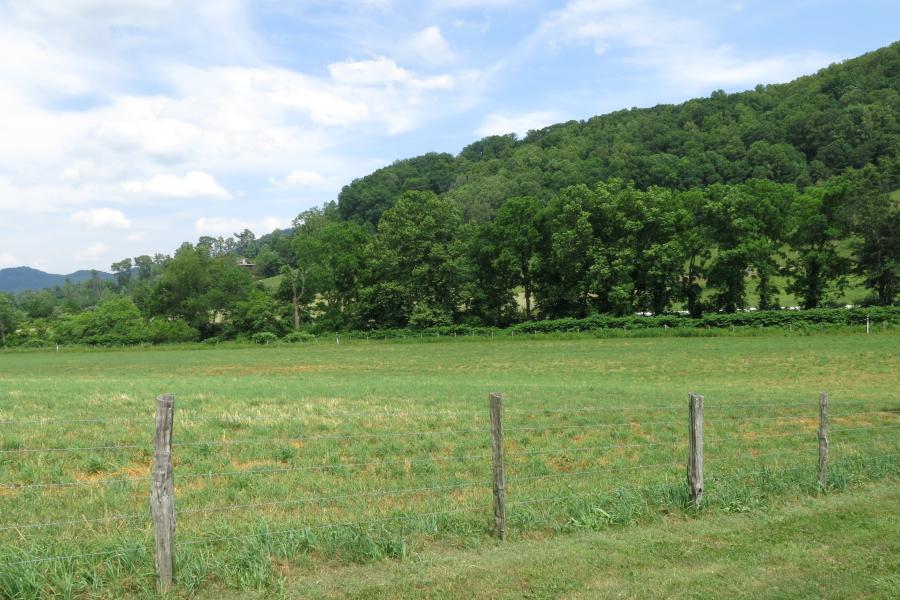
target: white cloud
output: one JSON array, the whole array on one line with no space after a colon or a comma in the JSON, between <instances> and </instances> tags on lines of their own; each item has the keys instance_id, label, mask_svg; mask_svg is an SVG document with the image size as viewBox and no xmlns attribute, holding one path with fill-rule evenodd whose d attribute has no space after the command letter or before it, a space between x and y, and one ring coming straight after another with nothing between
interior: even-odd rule
<instances>
[{"instance_id":1,"label":"white cloud","mask_svg":"<svg viewBox=\"0 0 900 600\"><path fill-rule=\"evenodd\" d=\"M15 255L11 253L7 252L0 252L0 268L6 268L11 267L22 266L22 261Z\"/></svg>"},{"instance_id":2,"label":"white cloud","mask_svg":"<svg viewBox=\"0 0 900 600\"><path fill-rule=\"evenodd\" d=\"M195 230L198 235L222 235L224 236L231 235L235 232L240 232L246 228L249 229L249 222L240 219L217 217L209 217L211 218L202 217L197 220L195 224Z\"/></svg>"},{"instance_id":3,"label":"white cloud","mask_svg":"<svg viewBox=\"0 0 900 600\"><path fill-rule=\"evenodd\" d=\"M478 9L497 8L520 7L529 5L534 3L528 0L433 0L434 7L440 9Z\"/></svg>"},{"instance_id":4,"label":"white cloud","mask_svg":"<svg viewBox=\"0 0 900 600\"><path fill-rule=\"evenodd\" d=\"M268 233L278 229L283 229L289 227L291 223L287 220L274 217L266 217L261 222L261 228L259 231L263 233Z\"/></svg>"},{"instance_id":5,"label":"white cloud","mask_svg":"<svg viewBox=\"0 0 900 600\"><path fill-rule=\"evenodd\" d=\"M526 46L548 45L552 47L590 44L598 55L603 55L614 49L625 51L624 62L634 67L654 72L660 79L688 93L703 93L713 86L751 86L758 83L784 82L816 69L834 59L817 52L809 52L778 56L742 56L732 47L715 41L715 32L703 21L682 17L668 5L645 0L573 0L565 8L546 17Z\"/></svg>"},{"instance_id":6,"label":"white cloud","mask_svg":"<svg viewBox=\"0 0 900 600\"><path fill-rule=\"evenodd\" d=\"M131 227L131 221L127 219L122 211L108 208L100 208L77 212L72 215L72 221L93 228L102 228L127 229Z\"/></svg>"},{"instance_id":7,"label":"white cloud","mask_svg":"<svg viewBox=\"0 0 900 600\"><path fill-rule=\"evenodd\" d=\"M427 62L437 65L445 64L453 61L456 57L453 51L438 26L430 26L416 34L410 41L411 49L417 53Z\"/></svg>"},{"instance_id":8,"label":"white cloud","mask_svg":"<svg viewBox=\"0 0 900 600\"><path fill-rule=\"evenodd\" d=\"M813 72L832 60L817 52L794 54L747 60L739 58L731 47L723 46L715 49L669 57L667 64L668 76L671 80L686 82L692 85L707 88L711 86L750 86L758 83L781 82L789 81L802 74Z\"/></svg>"},{"instance_id":9,"label":"white cloud","mask_svg":"<svg viewBox=\"0 0 900 600\"><path fill-rule=\"evenodd\" d=\"M510 133L514 133L521 137L531 130L538 129L566 120L561 113L551 110L535 111L513 115L489 114L477 131L478 135L484 136L495 135L504 135Z\"/></svg>"},{"instance_id":10,"label":"white cloud","mask_svg":"<svg viewBox=\"0 0 900 600\"><path fill-rule=\"evenodd\" d=\"M223 217L201 217L195 223L195 231L198 235L219 236L230 236L235 233L248 229L260 235L269 233L277 229L282 229L290 226L290 220L273 217L266 217L258 221Z\"/></svg>"},{"instance_id":11,"label":"white cloud","mask_svg":"<svg viewBox=\"0 0 900 600\"><path fill-rule=\"evenodd\" d=\"M122 184L122 188L128 193L159 197L182 198L200 197L221 198L230 198L231 194L216 181L214 177L207 173L199 171L192 171L181 177L169 174L158 175L147 181L129 181Z\"/></svg>"},{"instance_id":12,"label":"white cloud","mask_svg":"<svg viewBox=\"0 0 900 600\"><path fill-rule=\"evenodd\" d=\"M127 240L134 242L139 241L143 241L146 237L146 233L142 231L139 231L131 233L127 236Z\"/></svg>"},{"instance_id":13,"label":"white cloud","mask_svg":"<svg viewBox=\"0 0 900 600\"><path fill-rule=\"evenodd\" d=\"M323 176L314 171L298 169L291 172L282 179L270 178L270 183L281 189L286 189L302 187L314 186L322 184L325 180Z\"/></svg>"},{"instance_id":14,"label":"white cloud","mask_svg":"<svg viewBox=\"0 0 900 600\"><path fill-rule=\"evenodd\" d=\"M384 57L378 57L370 60L348 60L328 65L329 72L333 81L339 84L352 85L380 85L388 83L403 83L413 80L412 72L398 66L395 60Z\"/></svg>"},{"instance_id":15,"label":"white cloud","mask_svg":"<svg viewBox=\"0 0 900 600\"><path fill-rule=\"evenodd\" d=\"M76 254L77 259L82 260L95 261L107 255L110 249L104 242L98 242L94 244Z\"/></svg>"},{"instance_id":16,"label":"white cloud","mask_svg":"<svg viewBox=\"0 0 900 600\"><path fill-rule=\"evenodd\" d=\"M63 179L69 181L76 181L80 178L81 174L78 168L69 168L63 169L62 176Z\"/></svg>"},{"instance_id":17,"label":"white cloud","mask_svg":"<svg viewBox=\"0 0 900 600\"><path fill-rule=\"evenodd\" d=\"M127 52L114 52L104 45L110 27L138 28L122 35L131 44L165 44L173 34L161 29L174 24L178 7L171 2L114 3L103 0L75 0L58 5L52 2L0 4L0 54L17 57L0 63L0 162L10 194L0 191L0 209L21 209L33 213L71 212L70 205L123 202L122 191L147 197L228 197L232 194L211 174L223 172L264 185L273 169L288 172L300 161L311 172L329 172L332 186L362 174L346 153L355 154L361 135L409 132L438 117L469 108L479 85L477 72L417 74L387 57L333 63L331 72L323 77L268 65L264 60L230 61L216 55L216 63L230 66L193 66L164 55L136 75ZM193 49L214 47L213 18L205 14L188 29L179 20L173 29L198 38ZM54 108L54 103L82 94L100 94L75 110ZM213 1L198 0L188 12L212 11ZM234 36L250 35L235 22L229 25ZM238 14L237 2L227 2L231 13ZM60 174L48 181L47 173Z\"/></svg>"}]
</instances>

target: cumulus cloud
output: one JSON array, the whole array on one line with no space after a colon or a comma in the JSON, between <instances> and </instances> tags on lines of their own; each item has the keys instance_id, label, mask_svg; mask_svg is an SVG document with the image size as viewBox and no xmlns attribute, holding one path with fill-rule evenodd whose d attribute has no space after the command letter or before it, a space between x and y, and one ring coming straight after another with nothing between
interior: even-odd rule
<instances>
[{"instance_id":1,"label":"cumulus cloud","mask_svg":"<svg viewBox=\"0 0 900 600\"><path fill-rule=\"evenodd\" d=\"M714 33L704 21L681 16L667 5L649 0L573 0L562 9L545 17L527 45L533 47L548 46L590 45L598 55L608 54L612 49L625 50L624 61L634 67L651 71L666 82L694 93L704 91L710 86L749 86L759 83L787 81L828 63L829 57L814 51L777 56L742 56L731 46L717 42Z\"/></svg>"},{"instance_id":2,"label":"cumulus cloud","mask_svg":"<svg viewBox=\"0 0 900 600\"><path fill-rule=\"evenodd\" d=\"M82 260L95 261L103 257L108 255L110 248L104 242L98 242L82 250L75 255L77 259Z\"/></svg>"},{"instance_id":3,"label":"cumulus cloud","mask_svg":"<svg viewBox=\"0 0 900 600\"><path fill-rule=\"evenodd\" d=\"M558 122L565 120L562 114L552 110L534 111L517 114L492 114L488 115L477 131L478 135L484 136L514 133L521 137L531 130L539 129Z\"/></svg>"},{"instance_id":4,"label":"cumulus cloud","mask_svg":"<svg viewBox=\"0 0 900 600\"><path fill-rule=\"evenodd\" d=\"M270 178L270 182L277 187L283 189L297 188L320 185L325 181L324 177L317 172L309 170L298 169L291 172L283 178L279 179L275 178Z\"/></svg>"},{"instance_id":5,"label":"cumulus cloud","mask_svg":"<svg viewBox=\"0 0 900 600\"><path fill-rule=\"evenodd\" d=\"M4 268L20 266L24 263L15 255L11 253L7 252L0 252L0 268Z\"/></svg>"},{"instance_id":6,"label":"cumulus cloud","mask_svg":"<svg viewBox=\"0 0 900 600\"><path fill-rule=\"evenodd\" d=\"M290 227L290 221L274 217L266 217L260 222L261 226L260 232L268 233L275 230Z\"/></svg>"},{"instance_id":7,"label":"cumulus cloud","mask_svg":"<svg viewBox=\"0 0 900 600\"><path fill-rule=\"evenodd\" d=\"M360 175L359 160L347 161L347 153L354 154L361 135L409 132L438 117L468 108L478 75L470 72L420 74L387 57L335 62L324 76L269 65L252 51L254 36L237 0L221 3L199 0L186 9L168 1L126 3L98 0L54 1L0 3L0 54L18 57L0 64L0 160L9 194L0 189L0 214L7 209L49 213L71 210L70 205L123 202L122 192L147 197L193 197L226 198L232 194L212 175L222 172L266 185L272 172L288 172L301 160L309 172L331 172L330 181L345 181ZM136 86L134 53L113 51L117 44L148 45L154 62L142 70ZM190 63L182 62L168 46L190 45ZM248 47L247 55L216 54L208 48ZM183 13L191 13L190 35L185 35ZM106 32L125 27L121 37L110 39ZM226 35L230 44L212 43ZM49 181L46 173L59 174Z\"/></svg>"},{"instance_id":8,"label":"cumulus cloud","mask_svg":"<svg viewBox=\"0 0 900 600\"><path fill-rule=\"evenodd\" d=\"M442 34L440 27L435 25L426 28L418 33L411 39L410 44L411 49L417 53L427 62L437 65L445 64L453 61L456 57L449 44Z\"/></svg>"},{"instance_id":9,"label":"cumulus cloud","mask_svg":"<svg viewBox=\"0 0 900 600\"><path fill-rule=\"evenodd\" d=\"M131 227L131 221L126 217L122 211L108 208L100 208L83 211L78 211L72 215L72 221L90 227L97 228L127 229Z\"/></svg>"},{"instance_id":10,"label":"cumulus cloud","mask_svg":"<svg viewBox=\"0 0 900 600\"><path fill-rule=\"evenodd\" d=\"M412 80L413 76L411 72L399 66L395 60L384 57L379 57L369 60L348 60L328 65L329 72L333 81L339 84L352 85L381 85L387 83L404 83Z\"/></svg>"},{"instance_id":11,"label":"cumulus cloud","mask_svg":"<svg viewBox=\"0 0 900 600\"><path fill-rule=\"evenodd\" d=\"M224 217L201 217L195 223L195 231L198 235L219 236L228 236L247 229L259 234L266 234L278 229L282 229L290 226L290 220L273 217L266 217L258 221Z\"/></svg>"},{"instance_id":12,"label":"cumulus cloud","mask_svg":"<svg viewBox=\"0 0 900 600\"><path fill-rule=\"evenodd\" d=\"M231 194L214 179L213 175L200 171L192 171L181 177L169 174L157 175L147 181L130 181L123 183L122 187L126 192L157 197L180 198L205 197L214 198L230 198Z\"/></svg>"},{"instance_id":13,"label":"cumulus cloud","mask_svg":"<svg viewBox=\"0 0 900 600\"><path fill-rule=\"evenodd\" d=\"M534 3L532 0L434 0L433 3L435 9L476 9L525 7Z\"/></svg>"}]
</instances>

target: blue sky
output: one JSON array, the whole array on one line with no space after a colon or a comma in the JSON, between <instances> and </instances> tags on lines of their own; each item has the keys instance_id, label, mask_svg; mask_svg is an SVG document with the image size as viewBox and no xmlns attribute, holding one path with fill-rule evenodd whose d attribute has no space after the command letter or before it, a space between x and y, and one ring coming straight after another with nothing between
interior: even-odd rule
<instances>
[{"instance_id":1,"label":"blue sky","mask_svg":"<svg viewBox=\"0 0 900 600\"><path fill-rule=\"evenodd\" d=\"M342 185L392 161L430 151L456 152L485 134L516 132L629 107L680 101L719 89L738 91L762 83L784 82L897 40L900 2L633 0L446 0L279 1L201 0L0 0L0 267L27 265L58 273L84 268L108 269L111 262L145 253L172 252L181 242L205 235L228 235L247 226L259 235L288 224L299 211L335 198Z\"/></svg>"}]
</instances>

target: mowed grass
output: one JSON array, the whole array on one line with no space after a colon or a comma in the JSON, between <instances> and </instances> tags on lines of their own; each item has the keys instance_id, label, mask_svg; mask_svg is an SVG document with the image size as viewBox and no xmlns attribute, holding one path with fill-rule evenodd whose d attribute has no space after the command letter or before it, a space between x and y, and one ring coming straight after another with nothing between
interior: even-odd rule
<instances>
[{"instance_id":1,"label":"mowed grass","mask_svg":"<svg viewBox=\"0 0 900 600\"><path fill-rule=\"evenodd\" d=\"M338 566L323 573L302 573L285 583L285 597L418 599L422 598L565 599L634 598L873 598L894 599L900 596L900 488L895 480L872 484L844 493L778 503L769 510L749 513L705 515L701 518L661 518L640 527L622 528L495 545L459 552L436 552L386 564ZM263 593L214 591L218 600L263 597Z\"/></svg>"},{"instance_id":2,"label":"mowed grass","mask_svg":"<svg viewBox=\"0 0 900 600\"><path fill-rule=\"evenodd\" d=\"M684 482L688 391L706 397L706 513L765 514L774 503L817 494L818 392L829 391L831 402L831 490L854 495L857 484L872 480L894 481L900 470L900 401L898 385L900 334L880 332L871 334L691 338L457 339L403 342L351 341L288 346L0 353L0 595L18 597L152 595L154 566L147 506L156 394L177 395L174 457L178 511L176 596L221 590L276 592L346 564L409 560L493 548L488 393L497 390L505 395L509 547L526 542L534 547L584 531L691 517Z\"/></svg>"}]
</instances>

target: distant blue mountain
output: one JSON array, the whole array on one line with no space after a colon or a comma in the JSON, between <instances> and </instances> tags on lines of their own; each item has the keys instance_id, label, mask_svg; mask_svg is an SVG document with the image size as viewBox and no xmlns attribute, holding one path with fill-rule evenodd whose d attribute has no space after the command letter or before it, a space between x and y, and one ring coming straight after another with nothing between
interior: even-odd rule
<instances>
[{"instance_id":1,"label":"distant blue mountain","mask_svg":"<svg viewBox=\"0 0 900 600\"><path fill-rule=\"evenodd\" d=\"M66 275L52 274L28 267L17 267L13 268L0 269L0 292L19 292L27 290L40 290L64 284L66 280L76 283L90 279L92 271L88 270L82 270ZM114 277L111 273L97 271L101 279L110 279Z\"/></svg>"}]
</instances>

